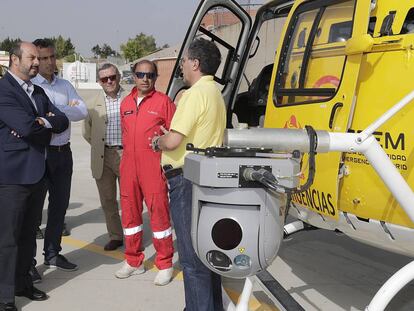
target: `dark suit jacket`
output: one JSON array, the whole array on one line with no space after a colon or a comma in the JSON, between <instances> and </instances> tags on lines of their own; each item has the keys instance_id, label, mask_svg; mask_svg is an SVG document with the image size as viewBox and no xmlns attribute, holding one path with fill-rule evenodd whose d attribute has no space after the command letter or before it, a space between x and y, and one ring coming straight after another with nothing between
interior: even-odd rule
<instances>
[{"instance_id":1,"label":"dark suit jacket","mask_svg":"<svg viewBox=\"0 0 414 311\"><path fill-rule=\"evenodd\" d=\"M45 172L45 150L50 141L52 133L61 133L68 127L69 122L66 116L52 104L42 88L34 85L34 89L33 96L36 102L37 112L33 105L32 101L16 80L7 72L0 81L0 184L33 184L39 181L43 176ZM35 119L41 116L51 124L52 130L40 125ZM10 133L13 130L22 137L17 137ZM51 111L55 116L49 117L45 115Z\"/></svg>"}]
</instances>

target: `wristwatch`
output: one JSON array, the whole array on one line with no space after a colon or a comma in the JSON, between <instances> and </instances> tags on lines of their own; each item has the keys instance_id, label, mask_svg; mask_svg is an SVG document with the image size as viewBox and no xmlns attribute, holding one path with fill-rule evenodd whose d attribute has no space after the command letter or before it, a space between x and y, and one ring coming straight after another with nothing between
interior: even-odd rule
<instances>
[{"instance_id":1,"label":"wristwatch","mask_svg":"<svg viewBox=\"0 0 414 311\"><path fill-rule=\"evenodd\" d=\"M152 149L157 152L162 150L160 148L160 146L159 148L158 142L161 136L154 136L152 140L151 145Z\"/></svg>"}]
</instances>

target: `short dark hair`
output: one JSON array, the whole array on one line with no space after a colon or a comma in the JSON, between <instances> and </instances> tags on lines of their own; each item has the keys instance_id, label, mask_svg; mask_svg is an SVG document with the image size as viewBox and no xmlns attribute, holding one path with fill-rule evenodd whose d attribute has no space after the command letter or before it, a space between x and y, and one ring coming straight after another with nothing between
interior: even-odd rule
<instances>
[{"instance_id":1,"label":"short dark hair","mask_svg":"<svg viewBox=\"0 0 414 311\"><path fill-rule=\"evenodd\" d=\"M158 69L156 63L152 61L145 59L143 60L141 60L132 65L131 66L131 70L134 74L136 67L137 67L142 64L150 64L153 68L153 69L157 77L158 75Z\"/></svg>"},{"instance_id":2,"label":"short dark hair","mask_svg":"<svg viewBox=\"0 0 414 311\"><path fill-rule=\"evenodd\" d=\"M36 47L45 48L55 48L54 43L51 39L46 38L40 39L41 38L37 39L32 42Z\"/></svg>"},{"instance_id":3,"label":"short dark hair","mask_svg":"<svg viewBox=\"0 0 414 311\"><path fill-rule=\"evenodd\" d=\"M105 63L99 67L98 70L98 76L99 78L99 73L100 71L105 70L110 68L114 68L118 77L119 75L120 77L120 73L118 69L114 64L110 63Z\"/></svg>"},{"instance_id":4,"label":"short dark hair","mask_svg":"<svg viewBox=\"0 0 414 311\"><path fill-rule=\"evenodd\" d=\"M193 41L188 48L187 55L189 59L196 59L199 61L201 74L209 75L214 75L219 67L221 62L221 54L218 48L214 42L202 38L198 38Z\"/></svg>"},{"instance_id":5,"label":"short dark hair","mask_svg":"<svg viewBox=\"0 0 414 311\"><path fill-rule=\"evenodd\" d=\"M14 43L9 52L9 68L11 68L12 64L12 55L14 55L18 57L19 59L20 60L22 56L23 52L21 48L22 41L18 41Z\"/></svg>"}]
</instances>

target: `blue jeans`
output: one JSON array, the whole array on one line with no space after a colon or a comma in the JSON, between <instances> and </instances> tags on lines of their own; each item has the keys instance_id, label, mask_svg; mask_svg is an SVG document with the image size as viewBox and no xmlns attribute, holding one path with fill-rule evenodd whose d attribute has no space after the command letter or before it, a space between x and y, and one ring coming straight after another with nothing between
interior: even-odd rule
<instances>
[{"instance_id":1,"label":"blue jeans","mask_svg":"<svg viewBox=\"0 0 414 311\"><path fill-rule=\"evenodd\" d=\"M44 250L45 260L49 261L50 260L59 254L62 249L61 247L62 233L65 217L69 204L71 188L71 183L73 167L72 151L69 149L62 151L56 151L48 150L48 154L46 162L47 166L47 184L49 196L47 223L45 232L44 245Z\"/></svg>"},{"instance_id":2,"label":"blue jeans","mask_svg":"<svg viewBox=\"0 0 414 311\"><path fill-rule=\"evenodd\" d=\"M177 246L180 263L183 269L185 295L186 311L222 311L223 309L221 286L221 277L207 268L200 260L197 256L194 250L191 239L191 224L192 202L192 183L181 175L168 179L170 202L170 211L174 226L177 239Z\"/></svg>"}]
</instances>

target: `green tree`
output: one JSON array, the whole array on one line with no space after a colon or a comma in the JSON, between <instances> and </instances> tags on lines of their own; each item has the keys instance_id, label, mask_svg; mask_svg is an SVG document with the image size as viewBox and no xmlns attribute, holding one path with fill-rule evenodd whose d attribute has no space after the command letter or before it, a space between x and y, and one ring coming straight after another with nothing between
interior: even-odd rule
<instances>
[{"instance_id":1,"label":"green tree","mask_svg":"<svg viewBox=\"0 0 414 311\"><path fill-rule=\"evenodd\" d=\"M103 58L107 58L109 56L116 56L117 54L117 52L111 48L108 44L104 43L101 49L101 54L99 55Z\"/></svg>"},{"instance_id":2,"label":"green tree","mask_svg":"<svg viewBox=\"0 0 414 311\"><path fill-rule=\"evenodd\" d=\"M8 51L7 52L11 50L12 46L14 46L14 44L22 40L20 38L14 39L9 38L11 37L7 37L5 40L1 41L0 42L0 50L4 51Z\"/></svg>"},{"instance_id":3,"label":"green tree","mask_svg":"<svg viewBox=\"0 0 414 311\"><path fill-rule=\"evenodd\" d=\"M57 37L45 38L43 39L51 40L55 46L56 52L56 57L59 59L64 57L75 53L75 48L73 44L72 43L70 38L66 39L60 35ZM21 41L21 39L20 38L14 39L8 37L4 40L0 42L0 50L9 51L13 45L17 42Z\"/></svg>"},{"instance_id":4,"label":"green tree","mask_svg":"<svg viewBox=\"0 0 414 311\"><path fill-rule=\"evenodd\" d=\"M92 49L91 50L95 57L97 57L101 55L101 49L98 43L96 46L92 47Z\"/></svg>"},{"instance_id":5,"label":"green tree","mask_svg":"<svg viewBox=\"0 0 414 311\"><path fill-rule=\"evenodd\" d=\"M63 58L65 62L67 62L71 63L80 58L80 54L78 53L74 53L69 55L68 55Z\"/></svg>"},{"instance_id":6,"label":"green tree","mask_svg":"<svg viewBox=\"0 0 414 311\"><path fill-rule=\"evenodd\" d=\"M56 54L56 58L60 59L64 57L75 53L75 48L73 44L72 43L70 38L66 39L64 39L60 34L57 38L55 37L49 38L54 42Z\"/></svg>"},{"instance_id":7,"label":"green tree","mask_svg":"<svg viewBox=\"0 0 414 311\"><path fill-rule=\"evenodd\" d=\"M91 50L94 54L95 57L107 58L109 56L118 56L119 54L118 52L111 48L111 46L105 43L100 48L99 44L98 44L91 49Z\"/></svg>"},{"instance_id":8,"label":"green tree","mask_svg":"<svg viewBox=\"0 0 414 311\"><path fill-rule=\"evenodd\" d=\"M120 48L122 52L125 59L130 62L147 55L155 51L156 49L156 43L154 38L152 35L148 36L141 32L141 33L132 39L130 38L125 44L121 44Z\"/></svg>"}]
</instances>

